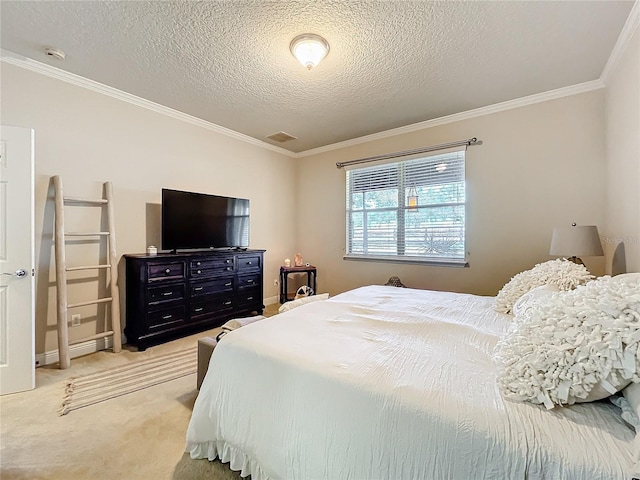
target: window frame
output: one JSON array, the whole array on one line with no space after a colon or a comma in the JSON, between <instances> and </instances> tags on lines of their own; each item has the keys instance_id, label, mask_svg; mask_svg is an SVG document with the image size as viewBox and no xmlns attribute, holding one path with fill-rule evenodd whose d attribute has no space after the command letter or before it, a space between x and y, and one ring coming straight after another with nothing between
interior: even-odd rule
<instances>
[{"instance_id":1,"label":"window frame","mask_svg":"<svg viewBox=\"0 0 640 480\"><path fill-rule=\"evenodd\" d=\"M345 253L342 259L375 262L386 262L416 264L452 267L468 267L467 234L467 213L468 199L466 195L466 148L460 148L438 153L414 155L409 158L402 158L384 162L377 162L373 165L359 165L348 170L345 176ZM429 203L425 205L420 205L416 208L426 209L463 206L463 254L461 258L431 256L426 253L422 255L406 255L407 243L405 236L407 214L411 208L405 203L407 188L407 181L406 174L407 163L415 160L434 161L433 157L443 156L456 152L462 152L462 166L463 202L458 201L446 203ZM350 208L351 204L349 196L354 193L353 177L349 172L366 169L374 166L397 166L397 205L392 207L381 207L368 210L363 203L363 208L357 210ZM352 234L353 213L362 213L363 235L366 239L369 229L364 227L367 221L367 213L376 212L391 211L396 212L396 240L397 254L390 255L350 252L353 248ZM366 190L362 190L363 199L364 203Z\"/></svg>"}]
</instances>

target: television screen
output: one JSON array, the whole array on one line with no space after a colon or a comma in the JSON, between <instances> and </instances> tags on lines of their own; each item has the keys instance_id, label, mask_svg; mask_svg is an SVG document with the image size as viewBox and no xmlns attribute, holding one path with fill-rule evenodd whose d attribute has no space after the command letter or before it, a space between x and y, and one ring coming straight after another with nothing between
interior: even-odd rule
<instances>
[{"instance_id":1,"label":"television screen","mask_svg":"<svg viewBox=\"0 0 640 480\"><path fill-rule=\"evenodd\" d=\"M249 199L244 199L166 189L162 189L162 249L168 250L208 248L245 248L249 246Z\"/></svg>"}]
</instances>

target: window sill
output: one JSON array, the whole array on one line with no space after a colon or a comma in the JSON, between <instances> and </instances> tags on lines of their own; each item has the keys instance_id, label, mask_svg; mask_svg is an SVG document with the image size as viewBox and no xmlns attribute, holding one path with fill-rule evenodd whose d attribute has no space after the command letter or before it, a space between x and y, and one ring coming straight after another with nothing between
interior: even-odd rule
<instances>
[{"instance_id":1,"label":"window sill","mask_svg":"<svg viewBox=\"0 0 640 480\"><path fill-rule=\"evenodd\" d=\"M464 260L443 260L429 259L418 257L386 256L359 255L350 254L343 256L343 260L349 260L375 262L403 263L406 264L418 264L422 265L446 267L463 268L469 267L469 263Z\"/></svg>"}]
</instances>

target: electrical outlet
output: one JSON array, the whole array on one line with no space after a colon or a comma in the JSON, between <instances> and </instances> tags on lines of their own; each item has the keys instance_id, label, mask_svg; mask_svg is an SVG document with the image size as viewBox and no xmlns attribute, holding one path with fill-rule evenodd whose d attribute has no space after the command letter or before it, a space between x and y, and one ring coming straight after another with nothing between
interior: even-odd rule
<instances>
[{"instance_id":1,"label":"electrical outlet","mask_svg":"<svg viewBox=\"0 0 640 480\"><path fill-rule=\"evenodd\" d=\"M77 327L81 325L81 315L79 314L73 314L71 317L71 326L73 327Z\"/></svg>"},{"instance_id":2,"label":"electrical outlet","mask_svg":"<svg viewBox=\"0 0 640 480\"><path fill-rule=\"evenodd\" d=\"M278 284L278 279L274 279L274 286L278 286L279 282Z\"/></svg>"}]
</instances>

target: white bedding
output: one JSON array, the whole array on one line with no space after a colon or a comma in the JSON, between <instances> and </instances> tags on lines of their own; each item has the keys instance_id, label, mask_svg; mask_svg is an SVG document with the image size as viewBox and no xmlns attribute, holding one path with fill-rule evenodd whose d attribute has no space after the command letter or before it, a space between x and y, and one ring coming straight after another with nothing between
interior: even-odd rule
<instances>
[{"instance_id":1,"label":"white bedding","mask_svg":"<svg viewBox=\"0 0 640 480\"><path fill-rule=\"evenodd\" d=\"M223 338L212 356L209 369L195 404L187 435L187 449L193 458L218 458L255 480L280 479L568 479L625 479L632 460L633 430L623 422L616 407L605 401L546 411L542 406L505 401L499 394L490 352L509 325L509 316L492 311L493 298L370 285L325 300L311 303L231 332Z\"/></svg>"}]
</instances>

